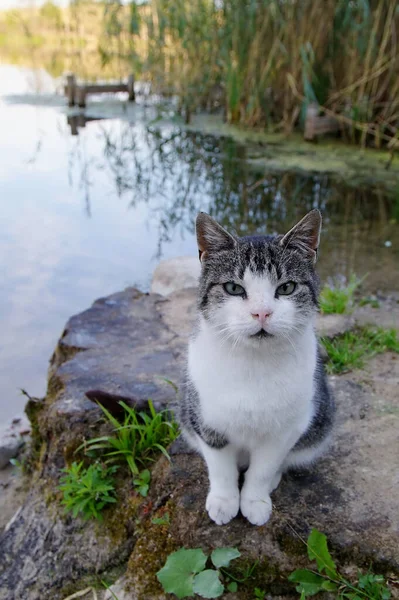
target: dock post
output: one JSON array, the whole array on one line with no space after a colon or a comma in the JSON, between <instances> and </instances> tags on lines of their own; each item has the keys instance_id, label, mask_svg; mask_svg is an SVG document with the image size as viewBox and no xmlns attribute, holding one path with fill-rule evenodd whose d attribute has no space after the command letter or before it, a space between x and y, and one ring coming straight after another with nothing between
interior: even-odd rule
<instances>
[{"instance_id":1,"label":"dock post","mask_svg":"<svg viewBox=\"0 0 399 600\"><path fill-rule=\"evenodd\" d=\"M75 105L76 80L75 75L73 74L69 74L66 78L67 83L66 87L67 89L68 105L71 107Z\"/></svg>"},{"instance_id":2,"label":"dock post","mask_svg":"<svg viewBox=\"0 0 399 600\"><path fill-rule=\"evenodd\" d=\"M134 80L134 75L132 74L130 74L128 78L127 86L128 90L128 97L129 101L134 102L135 100Z\"/></svg>"},{"instance_id":3,"label":"dock post","mask_svg":"<svg viewBox=\"0 0 399 600\"><path fill-rule=\"evenodd\" d=\"M77 102L79 107L81 108L85 108L86 106L86 90L84 85L82 85L77 88Z\"/></svg>"}]
</instances>

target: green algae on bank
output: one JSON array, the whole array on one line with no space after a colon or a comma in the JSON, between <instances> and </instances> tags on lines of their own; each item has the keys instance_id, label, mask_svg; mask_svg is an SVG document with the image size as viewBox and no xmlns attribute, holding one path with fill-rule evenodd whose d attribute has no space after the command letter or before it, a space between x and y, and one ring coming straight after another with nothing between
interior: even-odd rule
<instances>
[{"instance_id":1,"label":"green algae on bank","mask_svg":"<svg viewBox=\"0 0 399 600\"><path fill-rule=\"evenodd\" d=\"M397 153L393 158L388 150L360 149L337 139L326 138L319 139L315 142L306 142L300 133L295 133L288 136L282 133L269 133L265 131L243 128L225 123L220 116L200 114L193 116L191 125L180 125L188 130L200 132L218 137L223 136L230 137L236 142L246 146L248 160L258 167L263 165L267 170L280 171L296 171L333 174L339 176L349 186L381 185L388 192L396 192L399 188L399 157Z\"/></svg>"}]
</instances>

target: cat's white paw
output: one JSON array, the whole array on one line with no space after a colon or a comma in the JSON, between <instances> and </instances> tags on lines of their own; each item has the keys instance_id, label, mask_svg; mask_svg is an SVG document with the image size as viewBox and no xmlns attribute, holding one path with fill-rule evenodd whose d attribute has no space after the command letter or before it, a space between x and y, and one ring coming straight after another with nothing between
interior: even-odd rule
<instances>
[{"instance_id":1,"label":"cat's white paw","mask_svg":"<svg viewBox=\"0 0 399 600\"><path fill-rule=\"evenodd\" d=\"M237 515L239 508L239 498L238 494L230 497L224 497L216 495L211 492L208 495L206 502L206 509L210 517L216 524L221 525L226 524Z\"/></svg>"},{"instance_id":2,"label":"cat's white paw","mask_svg":"<svg viewBox=\"0 0 399 600\"><path fill-rule=\"evenodd\" d=\"M240 505L241 512L248 520L251 524L260 526L265 524L269 520L272 510L272 503L270 497L266 495L263 499L255 498L250 496L242 495Z\"/></svg>"}]
</instances>

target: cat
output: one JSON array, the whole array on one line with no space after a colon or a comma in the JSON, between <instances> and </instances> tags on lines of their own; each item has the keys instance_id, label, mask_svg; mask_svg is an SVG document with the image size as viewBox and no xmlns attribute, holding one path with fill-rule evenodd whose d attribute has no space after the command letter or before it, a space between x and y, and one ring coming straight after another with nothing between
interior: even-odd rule
<instances>
[{"instance_id":1,"label":"cat","mask_svg":"<svg viewBox=\"0 0 399 600\"><path fill-rule=\"evenodd\" d=\"M201 268L198 293L198 317L195 329L189 344L186 379L180 405L180 421L184 437L203 457L207 465L210 485L205 508L215 524L226 524L240 512L254 525L262 525L268 521L272 511L271 492L278 486L283 472L290 468L308 466L323 454L328 444L334 421L335 404L328 387L314 329L314 322L318 307L319 280L315 268L321 228L321 213L316 209L311 211L285 235L258 235L239 238L229 233L206 213L198 213L196 230ZM239 473L245 469L244 483L239 491Z\"/></svg>"}]
</instances>

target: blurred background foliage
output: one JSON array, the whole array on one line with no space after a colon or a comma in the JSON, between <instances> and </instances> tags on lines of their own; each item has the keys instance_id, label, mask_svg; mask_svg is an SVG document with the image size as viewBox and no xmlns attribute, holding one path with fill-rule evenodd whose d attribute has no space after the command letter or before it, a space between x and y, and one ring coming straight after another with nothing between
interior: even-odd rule
<instances>
[{"instance_id":1,"label":"blurred background foliage","mask_svg":"<svg viewBox=\"0 0 399 600\"><path fill-rule=\"evenodd\" d=\"M222 111L227 121L247 127L257 127L288 133L303 126L306 110L310 103L317 105L321 114L338 117L342 137L361 146L394 147L398 144L399 102L399 5L397 0L155 0L123 3L119 0L72 0L67 8L60 8L49 0L39 8L35 6L0 12L0 52L3 59L23 65L28 59L57 77L68 69L86 80L121 78L133 71L138 79L149 82L151 92L177 99L178 109L188 122L195 111Z\"/></svg>"}]
</instances>

